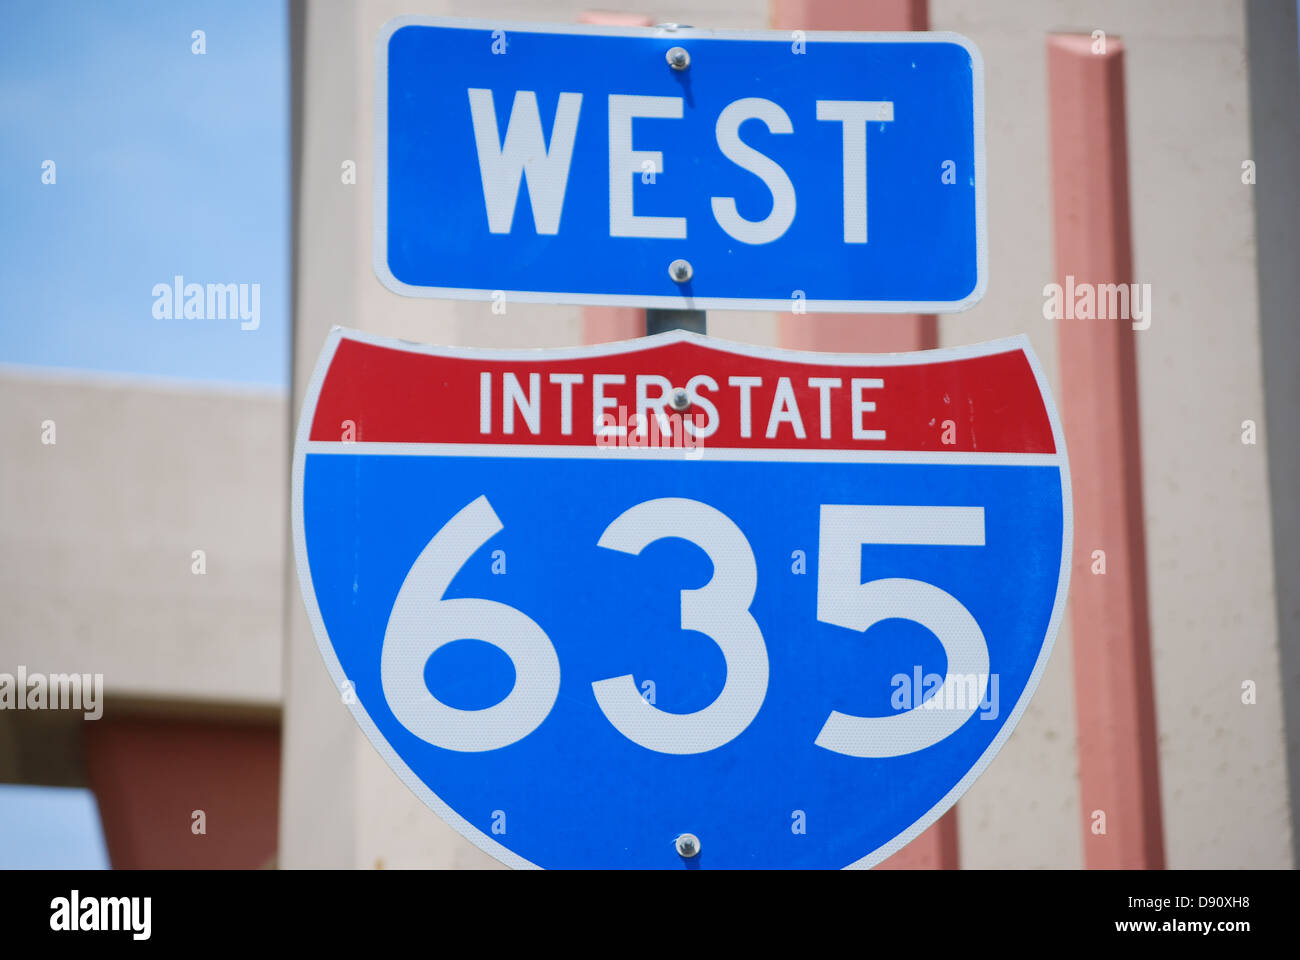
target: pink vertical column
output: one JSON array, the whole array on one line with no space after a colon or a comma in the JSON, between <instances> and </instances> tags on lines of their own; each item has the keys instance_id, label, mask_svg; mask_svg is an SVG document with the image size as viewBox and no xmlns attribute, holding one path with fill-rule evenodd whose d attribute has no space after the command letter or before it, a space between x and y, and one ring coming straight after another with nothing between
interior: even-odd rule
<instances>
[{"instance_id":1,"label":"pink vertical column","mask_svg":"<svg viewBox=\"0 0 1300 960\"><path fill-rule=\"evenodd\" d=\"M645 310L636 308L624 307L584 307L582 312L583 318L583 342L589 344L637 338L645 335ZM646 14L588 10L578 16L579 23L612 26L651 26L655 21Z\"/></svg>"},{"instance_id":2,"label":"pink vertical column","mask_svg":"<svg viewBox=\"0 0 1300 960\"><path fill-rule=\"evenodd\" d=\"M1163 868L1164 861L1149 632L1135 344L1130 320L1061 319L1059 325L1062 416L1071 465L1075 522L1070 604L1073 644L1085 865L1091 868ZM1052 35L1047 40L1056 271L1064 292L1083 284L1133 282L1125 125L1123 46L1113 37L1096 53L1090 35ZM1105 552L1105 575L1092 573L1098 549Z\"/></svg>"},{"instance_id":3,"label":"pink vertical column","mask_svg":"<svg viewBox=\"0 0 1300 960\"><path fill-rule=\"evenodd\" d=\"M898 352L937 347L937 324L934 316L909 314L889 315L851 315L839 314L795 315L791 313L779 316L779 335L782 346L818 351L863 352ZM928 29L928 0L772 0L772 26L782 29L875 31L923 31ZM883 868L956 868L959 864L956 808L951 809L920 836L879 866Z\"/></svg>"},{"instance_id":4,"label":"pink vertical column","mask_svg":"<svg viewBox=\"0 0 1300 960\"><path fill-rule=\"evenodd\" d=\"M805 350L855 352L901 352L935 348L938 344L936 317L929 315L905 314L837 314L799 315L784 313L778 317L779 340L783 346ZM928 0L772 0L772 25L779 29L866 31L928 31Z\"/></svg>"}]
</instances>

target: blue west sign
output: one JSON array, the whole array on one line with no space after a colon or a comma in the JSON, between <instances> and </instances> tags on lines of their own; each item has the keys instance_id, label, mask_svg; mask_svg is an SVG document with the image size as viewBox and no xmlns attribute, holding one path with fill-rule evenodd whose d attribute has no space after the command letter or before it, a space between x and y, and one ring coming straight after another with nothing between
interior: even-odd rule
<instances>
[{"instance_id":1,"label":"blue west sign","mask_svg":"<svg viewBox=\"0 0 1300 960\"><path fill-rule=\"evenodd\" d=\"M403 295L672 308L819 311L936 312L962 310L981 298L986 284L982 61L971 43L955 34L772 32L565 26L404 17L387 24L378 38L374 266L383 283Z\"/></svg>"}]
</instances>

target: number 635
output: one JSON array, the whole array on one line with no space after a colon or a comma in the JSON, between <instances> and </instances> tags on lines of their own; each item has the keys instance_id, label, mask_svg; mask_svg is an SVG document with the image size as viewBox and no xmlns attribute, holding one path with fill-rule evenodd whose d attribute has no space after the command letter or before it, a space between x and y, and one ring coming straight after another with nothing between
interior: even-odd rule
<instances>
[{"instance_id":1,"label":"number 635","mask_svg":"<svg viewBox=\"0 0 1300 960\"><path fill-rule=\"evenodd\" d=\"M560 667L555 648L544 630L522 611L491 599L443 597L456 573L503 525L485 495L462 508L429 542L409 570L391 611L381 653L381 682L388 705L399 722L426 742L454 751L477 752L501 749L527 736L549 716L560 687ZM650 750L670 754L697 754L719 748L741 734L759 713L769 685L769 662L763 634L750 611L757 585L757 566L751 546L739 527L721 511L695 499L660 498L638 503L615 518L600 536L597 546L635 555L660 538L677 537L701 547L713 563L713 576L702 588L681 590L681 629L703 632L718 645L726 661L726 682L714 701L699 711L679 715L660 710L641 697L631 674L593 681L593 697L610 723L630 740ZM983 633L968 609L948 592L920 580L889 577L861 583L861 547L865 544L984 546L983 507L822 504L820 510L817 591L817 620L861 632L881 621L900 617L925 626L942 644L948 660L947 677L933 696L938 700L955 677L974 675L987 684L988 650ZM886 717L859 717L832 710L814 741L818 747L853 757L890 757L922 750L955 732L975 710L984 689L967 710L913 709ZM424 665L435 650L459 639L477 639L498 646L513 662L517 681L509 694L495 705L479 710L458 710L439 701L424 684Z\"/></svg>"}]
</instances>

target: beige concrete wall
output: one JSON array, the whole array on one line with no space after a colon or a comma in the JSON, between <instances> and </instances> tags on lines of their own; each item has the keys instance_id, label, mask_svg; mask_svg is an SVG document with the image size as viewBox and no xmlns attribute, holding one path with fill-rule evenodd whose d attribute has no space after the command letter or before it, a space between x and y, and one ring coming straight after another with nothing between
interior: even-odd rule
<instances>
[{"instance_id":1,"label":"beige concrete wall","mask_svg":"<svg viewBox=\"0 0 1300 960\"><path fill-rule=\"evenodd\" d=\"M1043 37L1052 28L1107 29L1126 41L1137 280L1153 284L1156 319L1139 343L1152 621L1168 856L1170 866L1290 866L1288 806L1279 697L1264 446L1240 448L1235 425L1261 407L1250 199L1237 176L1248 149L1243 17L1238 2L1209 5L1192 16L1174 0L1140 4L1103 0L1040 3L931 0L932 26L967 33L984 52L987 89L991 283L983 305L940 323L943 344L966 343L1021 332L1029 334L1055 388L1058 364L1054 323L1042 319L1042 286L1053 279ZM374 36L393 15L428 14L572 22L585 5L547 2L376 2L311 4L307 10L298 257L295 411L326 330L334 323L424 342L517 346L577 343L582 332L577 308L516 305L495 317L487 304L400 298L381 287L371 270ZM286 866L466 866L492 863L424 808L377 756L341 705L317 650L290 570L281 862ZM1012 739L959 805L962 863L968 867L1080 866L1084 825L1078 804L1070 633L1065 628L1039 690ZM702 26L765 27L768 9L763 0L715 1L651 9L658 18ZM775 335L772 316L713 312L709 331L731 339L771 343ZM1261 685L1258 705L1240 705L1241 679ZM357 185L340 184L340 163L357 161ZM605 9L644 10L639 2L604 2Z\"/></svg>"},{"instance_id":2,"label":"beige concrete wall","mask_svg":"<svg viewBox=\"0 0 1300 960\"><path fill-rule=\"evenodd\" d=\"M284 394L22 368L0 369L0 578L0 671L13 672L19 663L31 671L103 673L106 696L279 706L284 599L281 588L285 556L287 405ZM205 550L206 574L192 573L194 550ZM55 444L42 444L43 422L54 421Z\"/></svg>"},{"instance_id":3,"label":"beige concrete wall","mask_svg":"<svg viewBox=\"0 0 1300 960\"><path fill-rule=\"evenodd\" d=\"M1189 18L1184 5L1165 0L1130 28L1129 105L1137 278L1152 285L1156 310L1151 329L1140 334L1139 365L1154 667L1168 861L1170 867L1291 867L1292 863L1272 552L1266 448L1242 445L1240 423L1247 418L1264 421L1253 194L1241 181L1241 162L1251 156L1244 8L1240 3L1209 4ZM1257 704L1242 704L1242 681L1257 683Z\"/></svg>"}]
</instances>

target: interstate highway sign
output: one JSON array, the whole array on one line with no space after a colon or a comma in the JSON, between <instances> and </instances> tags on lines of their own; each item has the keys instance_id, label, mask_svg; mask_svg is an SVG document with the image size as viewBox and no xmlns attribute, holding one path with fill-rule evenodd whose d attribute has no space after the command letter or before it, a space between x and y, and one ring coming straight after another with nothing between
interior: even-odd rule
<instances>
[{"instance_id":1,"label":"interstate highway sign","mask_svg":"<svg viewBox=\"0 0 1300 960\"><path fill-rule=\"evenodd\" d=\"M696 309L732 308L822 311L941 312L965 309L982 297L986 283L982 61L976 48L960 35L941 33L774 32L552 25L405 17L387 23L377 39L374 267L388 288L409 296ZM689 264L689 279L669 274L677 261ZM688 59L676 70L667 58L676 49Z\"/></svg>"},{"instance_id":2,"label":"interstate highway sign","mask_svg":"<svg viewBox=\"0 0 1300 960\"><path fill-rule=\"evenodd\" d=\"M330 334L305 398L295 449L293 519L298 575L319 646L343 700L395 773L450 825L505 864L552 867L836 867L877 864L954 804L1009 736L1044 671L1065 603L1072 530L1068 469L1058 419L1026 339L888 357L817 354L745 346L679 331L622 343L557 350L504 351L418 346L337 329ZM674 844L687 833L699 839L697 856L682 857Z\"/></svg>"}]
</instances>

